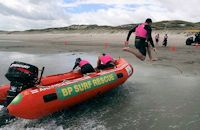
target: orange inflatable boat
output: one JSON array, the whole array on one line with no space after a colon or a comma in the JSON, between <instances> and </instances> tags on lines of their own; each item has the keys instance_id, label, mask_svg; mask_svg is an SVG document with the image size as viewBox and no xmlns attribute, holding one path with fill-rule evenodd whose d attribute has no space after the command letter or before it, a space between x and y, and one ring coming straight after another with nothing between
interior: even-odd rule
<instances>
[{"instance_id":1,"label":"orange inflatable boat","mask_svg":"<svg viewBox=\"0 0 200 130\"><path fill-rule=\"evenodd\" d=\"M0 102L4 104L7 100L7 103L4 108L4 109L9 115L22 118L29 119L37 119L63 109L84 101L88 99L118 86L124 83L133 73L133 68L127 61L122 58L116 60L116 67L105 70L98 72L91 73L83 76L79 71L73 72L64 73L64 74L53 75L41 78L39 84L36 79L37 71L38 71L36 67L31 68L28 64L21 64L21 62L18 62L11 64L10 68L6 77L11 81L10 85L4 85L0 87ZM17 72L18 76L13 76L12 72L16 72L16 68L21 74L21 70L23 73L25 78L19 78L19 72ZM18 89L21 89L19 93L15 94ZM20 84L19 81L22 82L24 81L25 83ZM27 81L32 81L28 84ZM36 73L34 76L34 71ZM25 88L23 91L23 87ZM19 87L12 87L17 86ZM33 87L26 87L31 86Z\"/></svg>"}]
</instances>

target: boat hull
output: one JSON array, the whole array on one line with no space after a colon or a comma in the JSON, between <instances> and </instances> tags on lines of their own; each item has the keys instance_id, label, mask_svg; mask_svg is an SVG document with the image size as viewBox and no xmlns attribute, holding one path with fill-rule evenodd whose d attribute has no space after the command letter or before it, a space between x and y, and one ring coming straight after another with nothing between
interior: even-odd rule
<instances>
[{"instance_id":1,"label":"boat hull","mask_svg":"<svg viewBox=\"0 0 200 130\"><path fill-rule=\"evenodd\" d=\"M13 101L7 106L8 111L10 115L27 119L37 119L55 112L69 107L84 101L97 95L105 92L122 84L132 75L133 71L133 67L129 64L122 58L116 61L118 62L116 68L107 70L97 73L92 73L88 75L83 77L70 80L65 80L62 82L57 83L45 86L40 85L23 91L15 97Z\"/></svg>"}]
</instances>

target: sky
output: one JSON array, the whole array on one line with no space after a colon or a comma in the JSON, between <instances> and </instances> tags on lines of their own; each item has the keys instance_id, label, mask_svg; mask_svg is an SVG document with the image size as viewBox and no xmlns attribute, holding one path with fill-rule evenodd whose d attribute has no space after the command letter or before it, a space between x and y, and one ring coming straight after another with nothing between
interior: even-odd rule
<instances>
[{"instance_id":1,"label":"sky","mask_svg":"<svg viewBox=\"0 0 200 130\"><path fill-rule=\"evenodd\" d=\"M115 26L119 25L144 22L146 18L152 18L153 22L165 20L183 20L193 22L200 22L200 15L199 0L0 0L0 30L4 30L11 31L17 30L38 29L54 27L62 27L71 25L76 24L83 24L90 25L88 24L107 25Z\"/></svg>"}]
</instances>

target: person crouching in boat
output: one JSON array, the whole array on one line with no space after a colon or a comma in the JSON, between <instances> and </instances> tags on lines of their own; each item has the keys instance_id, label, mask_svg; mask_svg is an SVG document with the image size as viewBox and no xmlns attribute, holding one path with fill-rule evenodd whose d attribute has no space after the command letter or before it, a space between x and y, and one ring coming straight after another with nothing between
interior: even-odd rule
<instances>
[{"instance_id":1,"label":"person crouching in boat","mask_svg":"<svg viewBox=\"0 0 200 130\"><path fill-rule=\"evenodd\" d=\"M95 72L95 71L93 67L88 61L84 60L80 59L82 58L77 58L75 62L75 64L72 70L72 71L77 67L79 66L81 69L81 73L84 74L88 73Z\"/></svg>"},{"instance_id":2,"label":"person crouching in boat","mask_svg":"<svg viewBox=\"0 0 200 130\"><path fill-rule=\"evenodd\" d=\"M115 66L115 62L113 58L108 54L103 53L101 56L99 56L97 63L97 69L101 70L102 69L110 68Z\"/></svg>"}]
</instances>

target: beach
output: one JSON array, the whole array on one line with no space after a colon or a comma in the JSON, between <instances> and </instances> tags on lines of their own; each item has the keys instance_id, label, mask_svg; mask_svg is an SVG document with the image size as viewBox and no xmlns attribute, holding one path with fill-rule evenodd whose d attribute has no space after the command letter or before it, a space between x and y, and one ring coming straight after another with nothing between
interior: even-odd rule
<instances>
[{"instance_id":1,"label":"beach","mask_svg":"<svg viewBox=\"0 0 200 130\"><path fill-rule=\"evenodd\" d=\"M184 129L191 130L198 130L200 126L199 106L200 90L199 86L200 82L200 46L186 46L185 41L188 36L180 31L153 31L153 38L156 33L160 32L160 42L156 53L152 51L153 56L157 57L158 61L150 61L147 55L146 61L141 61L132 54L122 51L128 32L110 33L37 33L22 33L0 34L0 56L2 56L1 63L1 84L7 82L4 76L10 63L17 60L34 64L40 67L45 65L45 71L44 75L60 73L68 71L73 67L76 57L83 57L91 61L95 67L97 58L103 52L111 54L115 58L121 57L127 60L134 68L134 74L121 86L97 97L70 108L41 119L35 120L15 119L8 123L0 126L4 129L80 129L101 129L105 130L109 129L144 130L180 130ZM162 41L165 33L168 33L168 47L162 47ZM130 39L130 44L134 44L134 34Z\"/></svg>"},{"instance_id":2,"label":"beach","mask_svg":"<svg viewBox=\"0 0 200 130\"><path fill-rule=\"evenodd\" d=\"M109 33L94 33L84 34L74 33L70 34L60 33L39 33L34 34L30 33L24 34L0 34L0 51L6 51L28 53L37 53L50 54L54 53L77 52L81 52L94 53L98 55L104 52L109 53L115 57L115 58L120 57L126 58L130 62L134 65L135 64L144 64L144 63L139 60L133 55L129 53L122 51L123 45L124 47L124 42L127 36L127 33L120 33L113 33L115 34ZM185 40L187 39L187 35L184 33L179 33L174 31L170 31L164 32L159 31L160 37L159 45L155 54L152 50L152 54L157 57L158 57L158 61L154 62L149 61L147 56L145 64L166 66L171 66L175 67L180 70L181 73L187 73L196 75L200 75L200 55L199 57L200 50L198 46L185 46ZM168 33L169 38L168 39L168 47L162 47L162 41L165 33ZM134 36L130 36L130 44L134 44ZM154 32L153 36L158 32Z\"/></svg>"}]
</instances>

